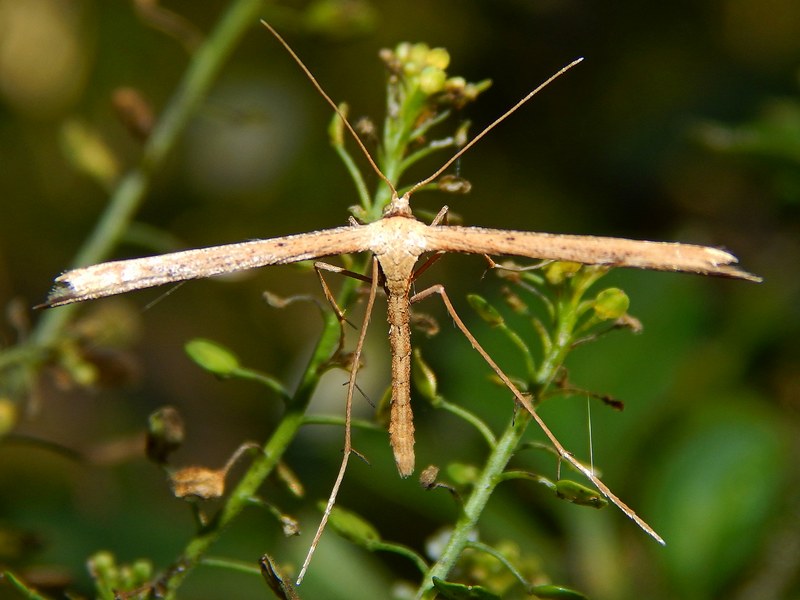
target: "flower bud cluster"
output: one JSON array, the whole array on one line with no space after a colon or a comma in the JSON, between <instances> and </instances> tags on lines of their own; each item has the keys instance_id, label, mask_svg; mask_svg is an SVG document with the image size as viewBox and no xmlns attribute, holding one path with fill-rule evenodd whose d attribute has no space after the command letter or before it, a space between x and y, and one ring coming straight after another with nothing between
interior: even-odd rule
<instances>
[{"instance_id":1,"label":"flower bud cluster","mask_svg":"<svg viewBox=\"0 0 800 600\"><path fill-rule=\"evenodd\" d=\"M418 92L430 99L435 97L436 103L459 108L476 99L479 94L489 87L491 81L487 80L477 83L469 83L462 77L448 75L446 70L450 63L450 55L446 49L437 47L433 48L424 43L401 42L394 50L384 49L380 54L392 77L390 83L400 83L409 97Z\"/></svg>"}]
</instances>

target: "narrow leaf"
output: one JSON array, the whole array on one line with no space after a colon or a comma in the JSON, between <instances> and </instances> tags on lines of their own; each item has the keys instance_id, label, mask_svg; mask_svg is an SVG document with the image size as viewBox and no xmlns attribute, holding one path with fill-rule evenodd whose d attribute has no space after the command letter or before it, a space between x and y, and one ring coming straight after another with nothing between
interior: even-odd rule
<instances>
[{"instance_id":1,"label":"narrow leaf","mask_svg":"<svg viewBox=\"0 0 800 600\"><path fill-rule=\"evenodd\" d=\"M556 482L556 495L560 498L581 506L587 506L599 509L607 506L608 502L600 493L595 490L582 485L574 481L562 479Z\"/></svg>"},{"instance_id":2,"label":"narrow leaf","mask_svg":"<svg viewBox=\"0 0 800 600\"><path fill-rule=\"evenodd\" d=\"M443 598L447 600L501 600L501 597L491 592L484 587L477 585L472 586L444 581L435 577L431 580L435 590L440 593Z\"/></svg>"},{"instance_id":3,"label":"narrow leaf","mask_svg":"<svg viewBox=\"0 0 800 600\"><path fill-rule=\"evenodd\" d=\"M530 592L542 600L588 600L586 596L573 590L556 585L548 584L531 587Z\"/></svg>"},{"instance_id":4,"label":"narrow leaf","mask_svg":"<svg viewBox=\"0 0 800 600\"><path fill-rule=\"evenodd\" d=\"M340 535L346 539L356 544L369 549L374 543L380 542L381 538L377 529L370 523L355 513L337 506L333 508L328 521L329 525ZM321 510L325 510L325 502L319 504Z\"/></svg>"},{"instance_id":5,"label":"narrow leaf","mask_svg":"<svg viewBox=\"0 0 800 600\"><path fill-rule=\"evenodd\" d=\"M232 352L213 341L200 338L196 338L188 342L184 348L189 357L203 369L219 377L228 377L233 375L240 367L238 359Z\"/></svg>"},{"instance_id":6,"label":"narrow leaf","mask_svg":"<svg viewBox=\"0 0 800 600\"><path fill-rule=\"evenodd\" d=\"M471 307L478 313L479 317L491 326L499 326L504 324L504 320L500 313L486 300L482 297L476 294L468 294L467 299Z\"/></svg>"}]
</instances>

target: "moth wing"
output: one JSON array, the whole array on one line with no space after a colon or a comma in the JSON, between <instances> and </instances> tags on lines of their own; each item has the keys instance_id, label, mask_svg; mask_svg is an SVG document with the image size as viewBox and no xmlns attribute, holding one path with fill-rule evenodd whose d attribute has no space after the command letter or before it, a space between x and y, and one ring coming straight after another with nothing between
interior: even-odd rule
<instances>
[{"instance_id":1,"label":"moth wing","mask_svg":"<svg viewBox=\"0 0 800 600\"><path fill-rule=\"evenodd\" d=\"M628 267L668 271L677 271L722 276L757 281L762 279L737 267L738 258L726 251L712 247L680 243L643 241L620 238L544 233L457 226L430 226L426 232L428 250L493 255L507 255L546 260L569 261L592 265L606 265L610 267Z\"/></svg>"},{"instance_id":2,"label":"moth wing","mask_svg":"<svg viewBox=\"0 0 800 600\"><path fill-rule=\"evenodd\" d=\"M190 250L142 258L114 261L68 271L58 277L43 307L51 307L114 295L164 284L246 270L264 266L285 264L327 256L365 251L369 249L368 243L369 237L365 227L356 225L268 239L250 241Z\"/></svg>"}]
</instances>

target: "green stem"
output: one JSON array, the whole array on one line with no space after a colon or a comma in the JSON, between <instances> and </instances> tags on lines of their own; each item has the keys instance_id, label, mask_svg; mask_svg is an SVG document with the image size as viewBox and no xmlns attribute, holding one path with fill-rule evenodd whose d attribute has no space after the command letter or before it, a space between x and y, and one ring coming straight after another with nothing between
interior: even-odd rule
<instances>
[{"instance_id":1,"label":"green stem","mask_svg":"<svg viewBox=\"0 0 800 600\"><path fill-rule=\"evenodd\" d=\"M12 588L16 589L22 597L28 600L49 600L49 598L40 594L26 586L15 574L10 571L5 571L0 574L0 579L4 579L9 582Z\"/></svg>"},{"instance_id":2,"label":"green stem","mask_svg":"<svg viewBox=\"0 0 800 600\"><path fill-rule=\"evenodd\" d=\"M233 371L232 376L242 379L246 379L260 383L274 392L280 397L282 401L287 402L291 400L291 395L279 380L271 376L252 369L240 367Z\"/></svg>"},{"instance_id":3,"label":"green stem","mask_svg":"<svg viewBox=\"0 0 800 600\"><path fill-rule=\"evenodd\" d=\"M346 423L346 419L342 417L330 415L311 415L304 418L304 425L332 425L340 427L344 427ZM372 421L357 419L351 419L350 424L353 429L358 428L373 431L384 431L385 429Z\"/></svg>"},{"instance_id":4,"label":"green stem","mask_svg":"<svg viewBox=\"0 0 800 600\"><path fill-rule=\"evenodd\" d=\"M504 555L489 545L474 541L468 543L468 547L478 551L483 552L492 556L504 565L515 578L526 588L526 592L530 594L531 585L524 576Z\"/></svg>"},{"instance_id":5,"label":"green stem","mask_svg":"<svg viewBox=\"0 0 800 600\"><path fill-rule=\"evenodd\" d=\"M235 560L222 557L207 557L202 559L201 564L204 566L214 567L255 576L261 577L261 569L256 565L252 563Z\"/></svg>"},{"instance_id":6,"label":"green stem","mask_svg":"<svg viewBox=\"0 0 800 600\"><path fill-rule=\"evenodd\" d=\"M421 573L425 573L428 567L423 557L410 548L407 547L400 544L385 542L374 542L370 544L370 551L380 551L389 552L406 557L408 559L414 564Z\"/></svg>"},{"instance_id":7,"label":"green stem","mask_svg":"<svg viewBox=\"0 0 800 600\"><path fill-rule=\"evenodd\" d=\"M479 518L492 495L502 473L515 452L531 419L528 413L517 414L498 441L493 451L490 455L478 480L474 483L473 490L468 499L461 514L454 527L453 532L444 550L436 562L425 574L422 585L417 592L416 598L432 599L435 595L432 585L433 578L446 579L448 574L455 564L475 531Z\"/></svg>"},{"instance_id":8,"label":"green stem","mask_svg":"<svg viewBox=\"0 0 800 600\"><path fill-rule=\"evenodd\" d=\"M486 441L489 447L493 448L496 443L494 434L484 421L466 409L456 404L450 402L440 397L437 402L438 407L460 417L470 423L479 431Z\"/></svg>"},{"instance_id":9,"label":"green stem","mask_svg":"<svg viewBox=\"0 0 800 600\"><path fill-rule=\"evenodd\" d=\"M446 546L436 563L427 571L417 592L416 599L432 600L436 595L432 587L433 578L445 579L456 563L477 527L479 519L495 488L504 479L503 474L509 462L518 449L532 416L525 411L517 414L505 430L491 453L468 499ZM573 330L577 319L576 306L576 294L565 298L560 298L556 306L553 341L549 351L544 356L531 388L535 399L540 397L555 378L571 347Z\"/></svg>"},{"instance_id":10,"label":"green stem","mask_svg":"<svg viewBox=\"0 0 800 600\"><path fill-rule=\"evenodd\" d=\"M19 365L28 365L45 360L47 355L46 350L34 344L26 343L4 349L0 354L0 371L12 367Z\"/></svg>"},{"instance_id":11,"label":"green stem","mask_svg":"<svg viewBox=\"0 0 800 600\"><path fill-rule=\"evenodd\" d=\"M319 341L305 371L303 378L295 394L287 405L287 409L275 431L263 447L263 451L255 459L216 515L187 545L172 569L168 571L163 582L166 589L165 600L174 600L178 589L188 573L199 563L212 544L217 540L227 526L246 507L252 504L252 498L257 495L258 489L276 465L302 426L307 423L306 410L317 386L325 364L338 347L340 325L333 311L325 314L325 325ZM337 301L340 307L350 306L355 300L358 281L354 279L346 279Z\"/></svg>"},{"instance_id":12,"label":"green stem","mask_svg":"<svg viewBox=\"0 0 800 600\"><path fill-rule=\"evenodd\" d=\"M73 259L72 267L79 267L100 262L108 257L129 226L150 187L152 179L176 144L197 107L205 97L224 64L247 30L257 24L264 5L263 0L235 0L230 6L215 29L194 55L179 86L160 118L145 146L140 164L125 175L116 187L103 214L89 237ZM32 344L39 347L49 347L59 336L77 308L77 303L46 312L32 334Z\"/></svg>"}]
</instances>

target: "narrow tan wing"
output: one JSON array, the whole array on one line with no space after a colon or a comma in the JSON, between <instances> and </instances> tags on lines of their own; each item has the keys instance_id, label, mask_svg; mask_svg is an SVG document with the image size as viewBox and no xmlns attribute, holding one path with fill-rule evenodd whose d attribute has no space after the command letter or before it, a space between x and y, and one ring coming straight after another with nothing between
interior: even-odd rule
<instances>
[{"instance_id":1,"label":"narrow tan wing","mask_svg":"<svg viewBox=\"0 0 800 600\"><path fill-rule=\"evenodd\" d=\"M258 240L184 251L150 257L110 262L69 271L56 278L55 283L43 307L51 307L118 294L168 283L240 271L270 265L286 264L321 257L369 250L368 240L369 234L363 226L349 226L262 240Z\"/></svg>"},{"instance_id":2,"label":"narrow tan wing","mask_svg":"<svg viewBox=\"0 0 800 600\"><path fill-rule=\"evenodd\" d=\"M614 267L630 267L668 271L679 271L761 281L758 277L736 267L737 257L717 248L688 244L632 240L620 238L602 237L501 230L473 227L433 226L426 229L427 250L480 254L520 256L537 259L567 261Z\"/></svg>"}]
</instances>

